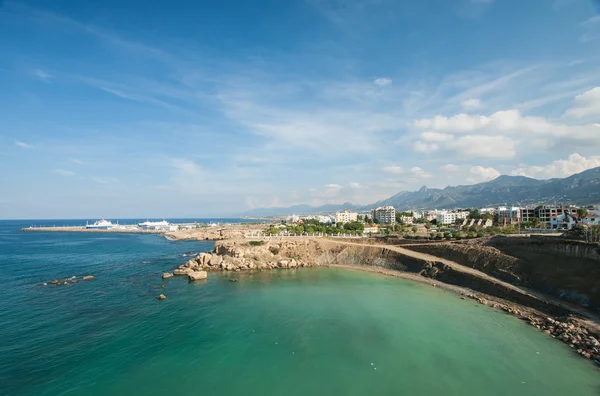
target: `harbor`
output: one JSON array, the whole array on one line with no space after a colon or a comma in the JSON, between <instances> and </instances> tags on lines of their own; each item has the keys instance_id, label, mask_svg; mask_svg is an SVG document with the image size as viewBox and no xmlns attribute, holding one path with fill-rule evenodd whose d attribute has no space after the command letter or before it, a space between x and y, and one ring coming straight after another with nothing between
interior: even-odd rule
<instances>
[{"instance_id":1,"label":"harbor","mask_svg":"<svg viewBox=\"0 0 600 396\"><path fill-rule=\"evenodd\" d=\"M172 232L184 230L197 229L201 227L205 227L205 225L200 223L170 223L166 221L147 221L135 224L119 224L118 222L114 224L108 220L102 219L92 223L86 222L86 225L55 225L51 226L47 225L41 226L32 225L21 229L21 231L30 232L88 232L111 233L125 233L148 234L163 234L167 232ZM210 224L207 226L216 226L216 224Z\"/></svg>"}]
</instances>

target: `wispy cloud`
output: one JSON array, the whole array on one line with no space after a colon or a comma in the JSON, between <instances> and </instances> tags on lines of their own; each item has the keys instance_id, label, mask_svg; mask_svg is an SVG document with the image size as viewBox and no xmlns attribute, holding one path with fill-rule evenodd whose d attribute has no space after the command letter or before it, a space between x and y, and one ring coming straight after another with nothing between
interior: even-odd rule
<instances>
[{"instance_id":1,"label":"wispy cloud","mask_svg":"<svg viewBox=\"0 0 600 396\"><path fill-rule=\"evenodd\" d=\"M376 85L380 87L384 87L388 86L392 84L392 79L384 77L379 77L381 78L377 78L372 82Z\"/></svg>"},{"instance_id":2,"label":"wispy cloud","mask_svg":"<svg viewBox=\"0 0 600 396\"><path fill-rule=\"evenodd\" d=\"M75 163L76 164L83 164L83 161L79 159L75 158L74 158L70 160L72 161L71 162Z\"/></svg>"},{"instance_id":3,"label":"wispy cloud","mask_svg":"<svg viewBox=\"0 0 600 396\"><path fill-rule=\"evenodd\" d=\"M70 170L60 169L54 169L52 172L59 175L66 176L74 176L75 174L76 173Z\"/></svg>"},{"instance_id":4,"label":"wispy cloud","mask_svg":"<svg viewBox=\"0 0 600 396\"><path fill-rule=\"evenodd\" d=\"M33 72L34 75L41 80L45 82L47 82L51 81L54 77L53 75L40 69L35 69Z\"/></svg>"},{"instance_id":5,"label":"wispy cloud","mask_svg":"<svg viewBox=\"0 0 600 396\"><path fill-rule=\"evenodd\" d=\"M33 149L36 147L32 145L21 141L14 141L15 145L21 148L28 149Z\"/></svg>"}]
</instances>

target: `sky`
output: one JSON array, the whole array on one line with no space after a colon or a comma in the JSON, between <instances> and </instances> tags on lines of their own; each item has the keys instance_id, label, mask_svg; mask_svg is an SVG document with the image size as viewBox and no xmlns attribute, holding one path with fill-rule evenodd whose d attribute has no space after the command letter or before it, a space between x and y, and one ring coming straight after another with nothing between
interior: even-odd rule
<instances>
[{"instance_id":1,"label":"sky","mask_svg":"<svg viewBox=\"0 0 600 396\"><path fill-rule=\"evenodd\" d=\"M483 182L504 174L542 178L563 177L600 165L600 2L593 0L230 0L210 1L56 0L0 1L0 218L76 218L225 216L260 207L337 203L370 204L404 190Z\"/></svg>"}]
</instances>

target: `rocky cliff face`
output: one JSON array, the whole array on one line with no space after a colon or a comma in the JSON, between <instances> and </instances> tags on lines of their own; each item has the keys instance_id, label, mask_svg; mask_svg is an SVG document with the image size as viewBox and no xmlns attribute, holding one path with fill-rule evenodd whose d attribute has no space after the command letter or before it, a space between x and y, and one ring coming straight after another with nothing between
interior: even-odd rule
<instances>
[{"instance_id":1,"label":"rocky cliff face","mask_svg":"<svg viewBox=\"0 0 600 396\"><path fill-rule=\"evenodd\" d=\"M413 246L407 247L412 250L429 254L455 261L462 265L471 267L513 284L527 287L600 312L600 246L549 237L502 237L498 236L477 244L451 243Z\"/></svg>"}]
</instances>

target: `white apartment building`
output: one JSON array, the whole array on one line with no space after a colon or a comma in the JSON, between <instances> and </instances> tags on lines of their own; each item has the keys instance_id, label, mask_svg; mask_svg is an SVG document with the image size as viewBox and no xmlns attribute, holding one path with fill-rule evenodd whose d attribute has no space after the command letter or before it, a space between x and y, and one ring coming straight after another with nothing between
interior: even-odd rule
<instances>
[{"instance_id":1,"label":"white apartment building","mask_svg":"<svg viewBox=\"0 0 600 396\"><path fill-rule=\"evenodd\" d=\"M372 218L379 221L380 223L391 224L395 224L396 219L395 218L396 212L394 206L387 206L383 207L379 207L372 210Z\"/></svg>"},{"instance_id":2,"label":"white apartment building","mask_svg":"<svg viewBox=\"0 0 600 396\"><path fill-rule=\"evenodd\" d=\"M470 212L468 211L457 211L456 213L455 211L456 217L456 219L462 220L467 218L469 216Z\"/></svg>"},{"instance_id":3,"label":"white apartment building","mask_svg":"<svg viewBox=\"0 0 600 396\"><path fill-rule=\"evenodd\" d=\"M435 216L436 221L438 225L449 225L455 223L457 219L457 213L450 212L446 211L436 211Z\"/></svg>"},{"instance_id":4,"label":"white apartment building","mask_svg":"<svg viewBox=\"0 0 600 396\"><path fill-rule=\"evenodd\" d=\"M346 209L344 211L336 213L335 218L336 225L337 224L342 224L357 221L358 215L359 214L355 212L351 212Z\"/></svg>"}]
</instances>

